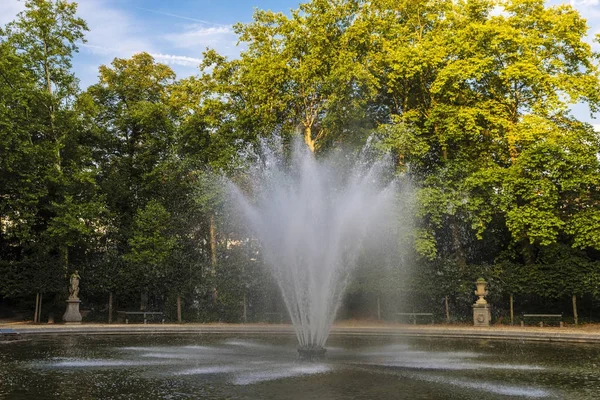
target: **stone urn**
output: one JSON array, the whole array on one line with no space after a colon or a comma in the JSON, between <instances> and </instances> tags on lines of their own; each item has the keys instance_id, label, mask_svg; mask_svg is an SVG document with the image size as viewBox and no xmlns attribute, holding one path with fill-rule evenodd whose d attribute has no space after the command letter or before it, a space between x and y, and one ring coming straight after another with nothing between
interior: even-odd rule
<instances>
[{"instance_id":1,"label":"stone urn","mask_svg":"<svg viewBox=\"0 0 600 400\"><path fill-rule=\"evenodd\" d=\"M477 301L476 300L476 304L487 304L487 302L484 297L488 294L487 287L487 283L483 278L479 278L475 283L477 289L474 293L479 297Z\"/></svg>"},{"instance_id":2,"label":"stone urn","mask_svg":"<svg viewBox=\"0 0 600 400\"><path fill-rule=\"evenodd\" d=\"M487 302L484 297L488 294L487 287L487 283L484 278L479 278L475 283L477 290L474 291L475 295L479 297L473 306L473 312L474 326L489 326L491 321L491 313L490 306Z\"/></svg>"}]
</instances>

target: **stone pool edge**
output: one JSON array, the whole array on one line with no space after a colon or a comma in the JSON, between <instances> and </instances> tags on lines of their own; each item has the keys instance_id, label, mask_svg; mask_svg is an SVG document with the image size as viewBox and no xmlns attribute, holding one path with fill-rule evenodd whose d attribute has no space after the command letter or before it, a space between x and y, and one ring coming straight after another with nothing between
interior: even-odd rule
<instances>
[{"instance_id":1,"label":"stone pool edge","mask_svg":"<svg viewBox=\"0 0 600 400\"><path fill-rule=\"evenodd\" d=\"M568 331L558 328L511 328L507 327L497 328L450 327L444 326L398 326L334 326L330 335L337 336L386 336L409 337L450 338L488 340L510 340L544 342L588 343L600 343L600 332L577 332L572 329ZM292 325L237 324L191 324L177 325L173 324L157 325L107 325L93 324L71 325L51 325L0 324L0 328L9 328L17 332L21 338L26 339L45 336L86 335L169 334L198 334L226 334L269 335L294 334Z\"/></svg>"}]
</instances>

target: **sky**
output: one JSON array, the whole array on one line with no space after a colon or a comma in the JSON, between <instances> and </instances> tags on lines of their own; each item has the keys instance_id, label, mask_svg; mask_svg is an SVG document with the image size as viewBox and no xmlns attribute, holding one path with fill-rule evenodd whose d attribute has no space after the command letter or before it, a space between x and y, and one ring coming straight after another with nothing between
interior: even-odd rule
<instances>
[{"instance_id":1,"label":"sky","mask_svg":"<svg viewBox=\"0 0 600 400\"><path fill-rule=\"evenodd\" d=\"M208 47L216 49L219 53L234 58L240 51L232 25L238 22L250 22L255 9L287 12L298 7L300 0L79 0L78 14L86 21L90 30L86 35L87 43L83 44L73 61L75 73L84 89L97 81L98 66L109 63L116 57L127 58L136 53L144 51L150 53L157 61L170 65L180 78L196 74L204 50ZM570 3L587 19L590 30L588 39L591 43L593 37L600 32L600 0L548 0L548 4ZM0 0L0 26L10 22L24 7L24 0ZM577 118L594 124L600 131L600 113L593 120L586 105L573 105L572 112ZM599 45L594 45L596 50L600 50Z\"/></svg>"}]
</instances>

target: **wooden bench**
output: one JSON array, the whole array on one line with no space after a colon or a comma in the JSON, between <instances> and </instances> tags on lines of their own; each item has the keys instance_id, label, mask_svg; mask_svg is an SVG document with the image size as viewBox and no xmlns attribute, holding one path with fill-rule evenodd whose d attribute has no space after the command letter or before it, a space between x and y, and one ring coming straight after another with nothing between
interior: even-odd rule
<instances>
[{"instance_id":1,"label":"wooden bench","mask_svg":"<svg viewBox=\"0 0 600 400\"><path fill-rule=\"evenodd\" d=\"M532 314L524 313L522 314L521 323L522 328L524 325L525 319L539 319L539 326L542 327L544 326L544 320L554 320L558 319L559 321L559 325L562 329L563 325L562 316L562 313L558 314Z\"/></svg>"},{"instance_id":2,"label":"wooden bench","mask_svg":"<svg viewBox=\"0 0 600 400\"><path fill-rule=\"evenodd\" d=\"M118 316L119 314L124 316L125 322L127 325L129 322L129 316L141 315L143 318L143 323L146 324L149 316L153 318L158 315L161 319L161 323L165 324L164 323L164 316L163 312L138 311L117 311Z\"/></svg>"},{"instance_id":3,"label":"wooden bench","mask_svg":"<svg viewBox=\"0 0 600 400\"><path fill-rule=\"evenodd\" d=\"M433 313L418 313L413 312L409 313L395 313L398 318L399 321L401 317L409 316L412 317L413 324L416 325L417 323L417 317L427 317L431 318L431 324L435 324L434 323Z\"/></svg>"}]
</instances>

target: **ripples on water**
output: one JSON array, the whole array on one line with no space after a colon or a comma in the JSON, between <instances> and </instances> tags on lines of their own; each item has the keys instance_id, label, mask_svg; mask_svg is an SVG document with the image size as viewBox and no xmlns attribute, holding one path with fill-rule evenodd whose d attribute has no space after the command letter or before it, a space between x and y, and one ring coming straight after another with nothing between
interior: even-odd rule
<instances>
[{"instance_id":1,"label":"ripples on water","mask_svg":"<svg viewBox=\"0 0 600 400\"><path fill-rule=\"evenodd\" d=\"M328 399L351 398L453 398L460 399L491 398L551 398L596 399L599 378L594 367L600 351L593 348L594 354L587 359L565 361L578 347L507 343L491 345L485 342L453 342L414 340L403 343L374 345L361 339L340 339L334 342L323 363L303 363L296 360L295 347L287 340L274 340L274 344L260 339L234 338L227 339L217 338L196 340L200 345L189 344L195 339L181 337L174 341L165 337L152 339L153 345L147 345L147 338L81 338L65 343L60 339L11 344L0 347L0 398L14 399L75 398L221 398L226 397L249 398L315 398ZM86 392L87 397L77 397Z\"/></svg>"}]
</instances>

